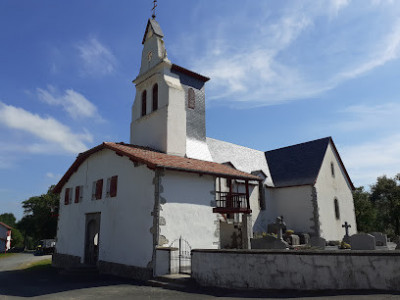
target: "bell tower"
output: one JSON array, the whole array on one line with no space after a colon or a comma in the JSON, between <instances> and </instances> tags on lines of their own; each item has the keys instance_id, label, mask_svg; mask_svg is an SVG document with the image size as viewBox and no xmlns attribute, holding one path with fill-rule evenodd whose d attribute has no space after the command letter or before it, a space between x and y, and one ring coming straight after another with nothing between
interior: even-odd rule
<instances>
[{"instance_id":1,"label":"bell tower","mask_svg":"<svg viewBox=\"0 0 400 300\"><path fill-rule=\"evenodd\" d=\"M171 63L168 58L163 38L164 36L160 26L154 19L149 19L146 28L142 42L143 46L140 71L134 82L136 89L136 94L132 109L132 118L130 130L130 143L151 148L169 154L207 160L212 160L206 143L205 130L205 102L204 85L208 78Z\"/></svg>"}]
</instances>

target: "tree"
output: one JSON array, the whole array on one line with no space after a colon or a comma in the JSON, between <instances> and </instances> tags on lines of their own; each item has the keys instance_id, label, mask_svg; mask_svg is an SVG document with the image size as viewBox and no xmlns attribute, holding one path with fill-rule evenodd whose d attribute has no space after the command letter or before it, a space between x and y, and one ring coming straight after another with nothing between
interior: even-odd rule
<instances>
[{"instance_id":1,"label":"tree","mask_svg":"<svg viewBox=\"0 0 400 300\"><path fill-rule=\"evenodd\" d=\"M377 183L371 186L371 200L375 205L378 211L377 218L377 224L379 229L387 229L383 230L390 235L400 235L400 174L398 174L393 178L388 178L387 176L377 177Z\"/></svg>"},{"instance_id":2,"label":"tree","mask_svg":"<svg viewBox=\"0 0 400 300\"><path fill-rule=\"evenodd\" d=\"M377 211L374 205L371 201L370 197L370 193L366 192L363 187L357 187L353 193L353 197L354 201L355 211L357 226L358 231L365 232L369 232L376 231L376 225Z\"/></svg>"},{"instance_id":3,"label":"tree","mask_svg":"<svg viewBox=\"0 0 400 300\"><path fill-rule=\"evenodd\" d=\"M2 213L4 214L0 214L0 222L2 222L8 225L9 226L14 228L16 224L16 219L13 213Z\"/></svg>"},{"instance_id":4,"label":"tree","mask_svg":"<svg viewBox=\"0 0 400 300\"><path fill-rule=\"evenodd\" d=\"M52 192L53 186L51 186L46 194L32 197L22 202L24 211L24 216L18 224L18 227L22 232L24 236L25 242L31 238L35 241L48 238L53 238L56 236L57 224L57 218L55 214L58 210L59 204L59 195Z\"/></svg>"}]
</instances>

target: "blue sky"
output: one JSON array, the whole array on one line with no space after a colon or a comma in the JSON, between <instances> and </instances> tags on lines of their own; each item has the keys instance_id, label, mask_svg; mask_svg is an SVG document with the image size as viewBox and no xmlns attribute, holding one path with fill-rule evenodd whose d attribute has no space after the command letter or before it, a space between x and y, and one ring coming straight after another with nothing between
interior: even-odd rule
<instances>
[{"instance_id":1,"label":"blue sky","mask_svg":"<svg viewBox=\"0 0 400 300\"><path fill-rule=\"evenodd\" d=\"M215 1L159 0L157 19L163 30L169 59L174 63L193 70L211 78L206 87L207 115L207 136L265 151L331 135L356 186L372 184L380 174L392 176L400 172L400 83L400 2L379 0L273 1ZM102 1L5 0L0 3L0 213L11 212L22 218L21 201L46 192L49 186L58 182L78 154L104 141L129 142L129 126L135 89L131 81L138 75L142 47L141 43L147 21L151 14L152 1Z\"/></svg>"}]
</instances>

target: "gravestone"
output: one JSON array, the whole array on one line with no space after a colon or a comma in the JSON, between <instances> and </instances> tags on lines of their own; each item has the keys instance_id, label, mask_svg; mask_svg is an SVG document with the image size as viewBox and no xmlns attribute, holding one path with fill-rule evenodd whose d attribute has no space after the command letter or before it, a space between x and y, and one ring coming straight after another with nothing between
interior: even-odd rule
<instances>
[{"instance_id":1,"label":"gravestone","mask_svg":"<svg viewBox=\"0 0 400 300\"><path fill-rule=\"evenodd\" d=\"M306 233L302 233L298 234L300 240L300 244L304 245L305 244L309 244L310 242L310 235Z\"/></svg>"},{"instance_id":2,"label":"gravestone","mask_svg":"<svg viewBox=\"0 0 400 300\"><path fill-rule=\"evenodd\" d=\"M358 233L360 234L355 234L350 237L350 241L351 249L354 250L375 250L376 248L376 241L374 236L370 234L362 233Z\"/></svg>"},{"instance_id":3,"label":"gravestone","mask_svg":"<svg viewBox=\"0 0 400 300\"><path fill-rule=\"evenodd\" d=\"M316 236L314 236L310 238L310 243L312 247L316 247L321 249L325 249L326 244L326 240L324 238Z\"/></svg>"},{"instance_id":4,"label":"gravestone","mask_svg":"<svg viewBox=\"0 0 400 300\"><path fill-rule=\"evenodd\" d=\"M293 234L287 235L287 233L284 237L284 239L288 244L293 246L300 245L300 239L298 235Z\"/></svg>"},{"instance_id":5,"label":"gravestone","mask_svg":"<svg viewBox=\"0 0 400 300\"><path fill-rule=\"evenodd\" d=\"M387 246L387 235L379 232L372 232L371 235L375 237L376 242L376 246Z\"/></svg>"},{"instance_id":6,"label":"gravestone","mask_svg":"<svg viewBox=\"0 0 400 300\"><path fill-rule=\"evenodd\" d=\"M256 239L252 238L250 239L251 245L251 249L285 249L289 247L288 243L282 240L272 236L267 236L265 237Z\"/></svg>"}]
</instances>

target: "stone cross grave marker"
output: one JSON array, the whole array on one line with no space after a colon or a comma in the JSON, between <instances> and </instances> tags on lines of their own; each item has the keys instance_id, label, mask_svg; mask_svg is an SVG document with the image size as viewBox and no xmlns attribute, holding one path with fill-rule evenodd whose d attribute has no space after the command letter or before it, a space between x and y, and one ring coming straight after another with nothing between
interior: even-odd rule
<instances>
[{"instance_id":1,"label":"stone cross grave marker","mask_svg":"<svg viewBox=\"0 0 400 300\"><path fill-rule=\"evenodd\" d=\"M380 232L372 232L371 235L375 237L376 242L376 246L387 246L387 235Z\"/></svg>"},{"instance_id":2,"label":"stone cross grave marker","mask_svg":"<svg viewBox=\"0 0 400 300\"><path fill-rule=\"evenodd\" d=\"M349 228L351 228L351 226L346 220L345 222L342 226L342 228L345 228L345 234L343 238L343 240L344 242L349 244L350 243Z\"/></svg>"}]
</instances>

